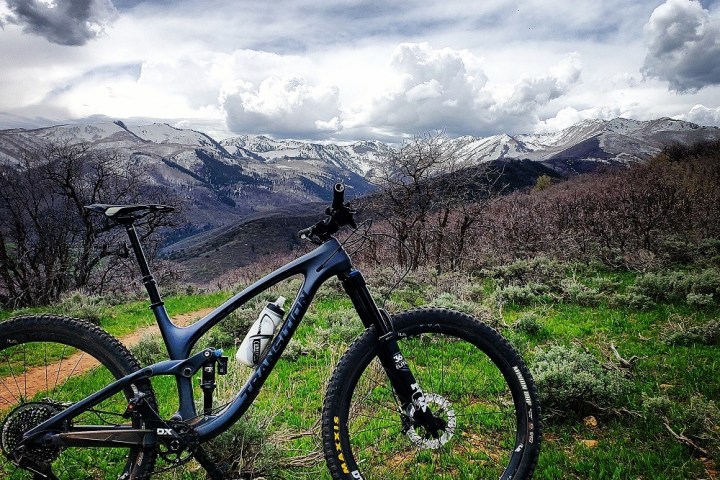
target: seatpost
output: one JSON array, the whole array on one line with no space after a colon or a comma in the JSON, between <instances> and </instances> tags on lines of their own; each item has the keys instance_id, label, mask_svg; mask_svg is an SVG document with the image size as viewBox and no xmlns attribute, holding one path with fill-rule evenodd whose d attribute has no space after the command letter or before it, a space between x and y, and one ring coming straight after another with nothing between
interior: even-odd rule
<instances>
[{"instance_id":1,"label":"seatpost","mask_svg":"<svg viewBox=\"0 0 720 480\"><path fill-rule=\"evenodd\" d=\"M151 309L164 304L160 296L155 279L151 273L136 230L132 221L125 223L124 224L141 271L143 277L142 281L148 293L152 303L150 307Z\"/></svg>"}]
</instances>

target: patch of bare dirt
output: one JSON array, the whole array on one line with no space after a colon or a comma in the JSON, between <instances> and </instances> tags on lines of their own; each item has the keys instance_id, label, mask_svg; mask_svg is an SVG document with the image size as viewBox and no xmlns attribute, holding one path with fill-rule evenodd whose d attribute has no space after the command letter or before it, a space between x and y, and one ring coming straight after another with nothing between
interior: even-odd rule
<instances>
[{"instance_id":1,"label":"patch of bare dirt","mask_svg":"<svg viewBox=\"0 0 720 480\"><path fill-rule=\"evenodd\" d=\"M0 379L0 411L7 409L18 404L21 397L28 399L42 391L51 391L61 387L69 377L83 374L98 365L98 361L82 352L78 352L55 363L31 368L21 376L8 376ZM137 344L142 337L148 334L159 333L159 328L156 324L148 327L141 328L130 334L119 338L122 343L129 348ZM177 326L186 326L211 312L213 308L208 308L176 316L173 320Z\"/></svg>"}]
</instances>

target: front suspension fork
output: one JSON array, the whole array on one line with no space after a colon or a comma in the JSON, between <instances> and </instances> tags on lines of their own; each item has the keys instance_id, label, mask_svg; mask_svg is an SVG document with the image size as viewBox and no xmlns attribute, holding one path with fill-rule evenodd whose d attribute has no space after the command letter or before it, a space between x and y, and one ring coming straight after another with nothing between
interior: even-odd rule
<instances>
[{"instance_id":1,"label":"front suspension fork","mask_svg":"<svg viewBox=\"0 0 720 480\"><path fill-rule=\"evenodd\" d=\"M378 308L369 292L362 274L354 269L347 273L339 276L345 290L352 302L366 328L374 326L378 334L378 357L390 381L394 391L401 405L402 414L408 415L410 411L414 411L413 420L428 428L434 436L438 435L437 431L439 427L437 419L427 405L424 393L405 360L397 343L397 334L394 330L389 314L385 311Z\"/></svg>"}]
</instances>

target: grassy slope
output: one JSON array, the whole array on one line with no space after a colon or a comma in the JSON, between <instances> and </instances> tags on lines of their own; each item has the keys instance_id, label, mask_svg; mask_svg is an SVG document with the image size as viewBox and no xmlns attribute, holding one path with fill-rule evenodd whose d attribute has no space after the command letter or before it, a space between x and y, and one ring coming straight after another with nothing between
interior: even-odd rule
<instances>
[{"instance_id":1,"label":"grassy slope","mask_svg":"<svg viewBox=\"0 0 720 480\"><path fill-rule=\"evenodd\" d=\"M681 405L687 405L693 395L700 394L709 399L720 399L720 353L716 347L699 345L671 346L662 341L670 324L679 317L700 323L718 316L718 309L695 310L684 304L661 304L644 311L604 303L590 308L570 302L552 302L544 296L524 306L506 304L502 310L501 328L531 365L539 349L552 344L581 345L603 362L611 359L609 345L614 344L625 359L637 355L639 360L631 378L633 389L622 402L629 413L617 415L598 415L598 427L587 427L580 417L546 424L543 448L535 479L569 478L586 479L690 479L711 478L707 470L718 467L712 460L702 461L670 436L660 420L642 414L642 396L666 395ZM256 439L268 434L270 439L263 447L268 460L256 459L258 469L274 468L274 474L289 478L328 478L319 452L318 421L326 381L348 342L361 328L348 300L332 285L323 289L298 331L286 359L282 359L252 408L253 419L244 425L257 427L254 434L235 434L225 446L237 444L239 438ZM495 282L464 277L444 282L437 278L397 290L388 306L394 309L425 303L451 304L482 314L497 307L492 301ZM122 335L135 328L153 322L144 301L109 308L102 318L102 325L115 335ZM168 310L177 314L219 304L224 294L168 298ZM529 335L507 327L531 311L541 318L542 331ZM249 371L230 360L233 374L221 378L227 395L241 384ZM604 274L621 291L635 280L633 276ZM174 386L165 380L154 383L160 396L174 396ZM302 467L286 467L293 460L301 460ZM171 401L164 410L171 413L174 407ZM591 284L598 274L583 280Z\"/></svg>"}]
</instances>

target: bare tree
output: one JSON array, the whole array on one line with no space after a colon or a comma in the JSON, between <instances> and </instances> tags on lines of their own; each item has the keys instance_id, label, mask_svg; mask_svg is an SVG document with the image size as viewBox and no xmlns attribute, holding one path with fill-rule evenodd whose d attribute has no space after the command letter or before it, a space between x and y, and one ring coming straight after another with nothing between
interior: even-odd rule
<instances>
[{"instance_id":1,"label":"bare tree","mask_svg":"<svg viewBox=\"0 0 720 480\"><path fill-rule=\"evenodd\" d=\"M96 150L87 144L52 144L40 150L24 152L20 165L0 167L0 302L13 307L44 304L57 300L60 295L69 290L84 288L101 290L115 272L110 257L124 256L124 231L116 229L107 221L86 211L82 206L94 203L139 203L142 198L166 201L165 194L154 187L148 172L138 163L111 150ZM167 218L149 217L141 226L142 237L146 237L167 223Z\"/></svg>"},{"instance_id":2,"label":"bare tree","mask_svg":"<svg viewBox=\"0 0 720 480\"><path fill-rule=\"evenodd\" d=\"M380 188L380 193L373 197L370 208L386 221L398 245L394 252L395 260L398 264L414 269L425 263L441 269L457 267L463 260L467 252L468 240L479 225L478 214L495 196L494 190L499 174L494 170L471 165L455 143L450 141L441 131L414 137L402 145L374 169L372 179Z\"/></svg>"}]
</instances>

